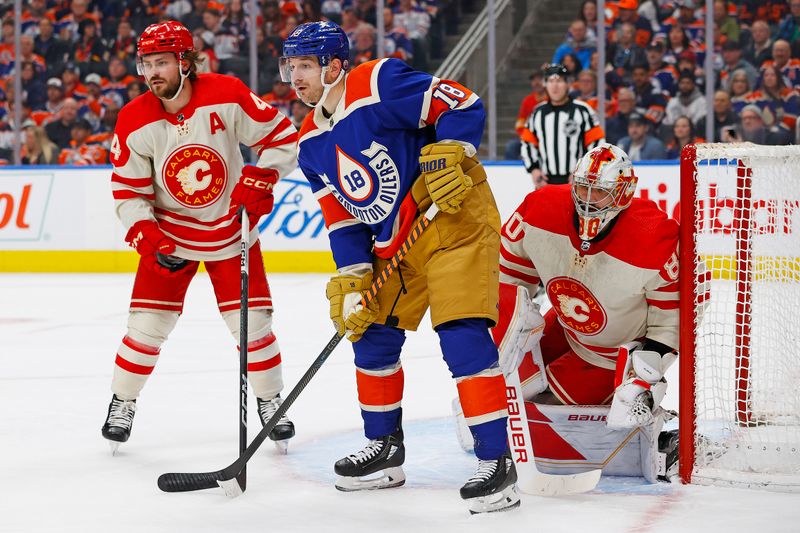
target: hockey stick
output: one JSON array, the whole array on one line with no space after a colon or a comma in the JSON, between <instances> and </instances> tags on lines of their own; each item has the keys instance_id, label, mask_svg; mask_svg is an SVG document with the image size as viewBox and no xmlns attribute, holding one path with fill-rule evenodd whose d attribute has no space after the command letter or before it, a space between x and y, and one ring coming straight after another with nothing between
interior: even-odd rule
<instances>
[{"instance_id":1,"label":"hockey stick","mask_svg":"<svg viewBox=\"0 0 800 533\"><path fill-rule=\"evenodd\" d=\"M509 443L513 459L516 465L518 478L517 485L522 492L535 495L550 496L566 495L587 492L594 489L599 481L601 472L599 469L576 474L547 474L538 470L535 463L535 458L527 414L518 371L514 371L505 377L508 408L508 423L507 427Z\"/></svg>"},{"instance_id":2,"label":"hockey stick","mask_svg":"<svg viewBox=\"0 0 800 533\"><path fill-rule=\"evenodd\" d=\"M239 457L243 455L247 445L248 380L247 359L249 340L248 309L249 297L249 235L250 231L248 214L243 205L239 211L241 223L241 286L240 309L239 348L239 372L240 380L239 387L240 391L239 414ZM244 467L236 478L240 495L246 490L246 467Z\"/></svg>"},{"instance_id":3,"label":"hockey stick","mask_svg":"<svg viewBox=\"0 0 800 533\"><path fill-rule=\"evenodd\" d=\"M227 495L233 497L242 493L237 488L236 477L242 472L248 461L258 449L271 431L322 366L339 343L343 337L336 332L274 414L236 461L221 470L202 473L164 473L158 479L158 487L164 492L182 492L207 489L221 486ZM429 225L439 209L434 203L417 222L405 240L386 266L376 277L362 300L362 305L366 305L376 297L378 291L390 276L399 266L411 247Z\"/></svg>"}]
</instances>

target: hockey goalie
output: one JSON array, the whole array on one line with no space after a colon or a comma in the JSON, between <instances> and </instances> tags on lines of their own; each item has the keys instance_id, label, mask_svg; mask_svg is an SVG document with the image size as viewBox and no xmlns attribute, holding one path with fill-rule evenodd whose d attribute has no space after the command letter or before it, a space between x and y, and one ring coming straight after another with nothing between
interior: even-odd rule
<instances>
[{"instance_id":1,"label":"hockey goalie","mask_svg":"<svg viewBox=\"0 0 800 533\"><path fill-rule=\"evenodd\" d=\"M651 482L668 474L667 470L677 459L677 432L661 432L666 417L672 416L660 407L667 388L664 373L675 360L679 337L678 225L650 201L633 198L637 182L629 157L618 147L605 143L588 152L577 164L572 184L549 186L529 194L502 228L500 318L492 333L500 351L500 364L511 385L517 372L522 390L516 394L509 384L509 396L520 393L525 400L523 418L527 420L537 470L552 474L567 474L601 468L606 475L641 476ZM551 308L542 316L531 298L541 283ZM521 450L515 450L515 435L509 431L512 454L519 463ZM462 447L471 447L467 434L459 430Z\"/></svg>"}]
</instances>

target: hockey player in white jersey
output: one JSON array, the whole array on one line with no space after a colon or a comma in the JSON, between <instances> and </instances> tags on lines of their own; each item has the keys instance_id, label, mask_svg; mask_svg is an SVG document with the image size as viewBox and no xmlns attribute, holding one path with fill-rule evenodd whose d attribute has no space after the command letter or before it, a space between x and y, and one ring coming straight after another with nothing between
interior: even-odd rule
<instances>
[{"instance_id":1,"label":"hockey player in white jersey","mask_svg":"<svg viewBox=\"0 0 800 533\"><path fill-rule=\"evenodd\" d=\"M502 228L501 282L526 287L532 295L541 281L552 308L544 316L545 326L539 349L527 353L518 366L525 400L569 406L610 405L602 415L609 429L655 427L658 432L662 424L651 424L666 391L665 372L676 357L679 336L678 273L678 224L649 201L633 197L638 182L628 156L618 147L604 143L588 152L576 166L572 184L548 187L530 193ZM515 362L501 361L501 365L514 366ZM501 300L501 307L515 303ZM657 433L650 440L657 442Z\"/></svg>"},{"instance_id":2,"label":"hockey player in white jersey","mask_svg":"<svg viewBox=\"0 0 800 533\"><path fill-rule=\"evenodd\" d=\"M279 409L282 384L280 351L272 327L272 303L260 251L256 221L273 209L273 185L296 167L296 129L286 117L256 96L239 80L229 76L196 73L198 58L190 31L176 21L153 24L143 31L137 46L137 66L150 90L122 108L111 144L112 186L117 215L128 231L126 241L141 255L133 289L126 335L117 351L112 386L113 395L101 433L114 448L129 439L137 399L159 357L160 349L175 325L182 310L188 286L203 261L213 284L220 313L235 340L239 342L239 255L241 228L236 209L242 204L251 218L248 320L248 376L256 396L262 425ZM269 437L285 444L294 434L294 425L284 416ZM256 149L260 157L255 165L243 165L239 142Z\"/></svg>"}]
</instances>

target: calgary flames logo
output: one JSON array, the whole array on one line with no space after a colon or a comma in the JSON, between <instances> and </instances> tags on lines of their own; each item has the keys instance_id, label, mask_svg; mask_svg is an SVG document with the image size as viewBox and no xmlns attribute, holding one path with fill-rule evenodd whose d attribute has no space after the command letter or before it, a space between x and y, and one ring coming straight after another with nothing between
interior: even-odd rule
<instances>
[{"instance_id":1,"label":"calgary flames logo","mask_svg":"<svg viewBox=\"0 0 800 533\"><path fill-rule=\"evenodd\" d=\"M577 280L566 277L556 277L549 281L546 288L548 296L562 324L576 332L585 335L595 335L601 332L605 327L607 322L606 313L589 289Z\"/></svg>"},{"instance_id":2,"label":"calgary flames logo","mask_svg":"<svg viewBox=\"0 0 800 533\"><path fill-rule=\"evenodd\" d=\"M165 187L175 201L189 208L204 208L214 203L222 196L227 184L227 168L218 152L209 147L201 145L186 145L177 149L166 158L162 171Z\"/></svg>"}]
</instances>

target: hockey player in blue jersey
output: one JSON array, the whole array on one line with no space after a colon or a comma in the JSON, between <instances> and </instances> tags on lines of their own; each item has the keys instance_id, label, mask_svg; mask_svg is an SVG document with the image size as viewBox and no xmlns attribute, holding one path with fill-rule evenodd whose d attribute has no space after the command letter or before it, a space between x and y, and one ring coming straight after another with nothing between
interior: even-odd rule
<instances>
[{"instance_id":1,"label":"hockey player in blue jersey","mask_svg":"<svg viewBox=\"0 0 800 533\"><path fill-rule=\"evenodd\" d=\"M460 84L415 71L398 59L375 60L350 69L348 39L340 27L330 22L312 22L297 27L285 41L280 71L305 103L314 107L301 125L298 162L322 208L338 273L326 285L333 325L354 344L358 396L368 445L335 463L338 490L348 491L401 486L406 479L402 469L405 454L401 418L403 375L400 357L406 330L416 330L427 308L446 362L457 386L461 404L476 443L478 470L461 489L461 496L470 502L472 512L498 511L518 506L515 466L507 451L505 382L498 365L498 354L488 330L497 320L500 218L483 168L475 156L483 131L485 113L479 97ZM433 201L441 210L367 308L359 304L362 294L398 248L414 223Z\"/></svg>"}]
</instances>

